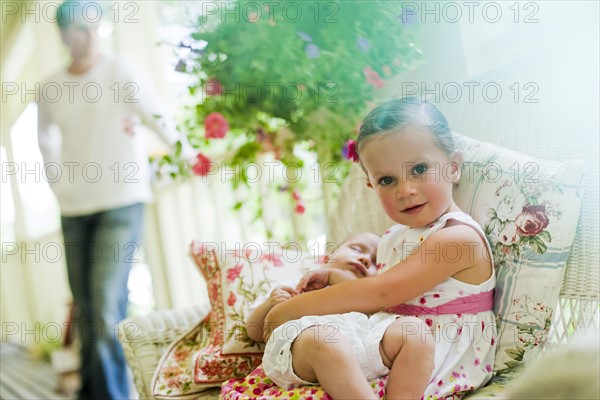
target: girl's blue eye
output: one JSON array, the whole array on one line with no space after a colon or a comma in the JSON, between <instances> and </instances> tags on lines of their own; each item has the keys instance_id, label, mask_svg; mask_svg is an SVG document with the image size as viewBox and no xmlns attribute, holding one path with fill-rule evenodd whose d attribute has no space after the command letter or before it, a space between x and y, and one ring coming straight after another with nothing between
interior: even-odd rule
<instances>
[{"instance_id":1,"label":"girl's blue eye","mask_svg":"<svg viewBox=\"0 0 600 400\"><path fill-rule=\"evenodd\" d=\"M414 175L419 175L423 174L428 170L427 165L423 164L419 164L415 166L412 169L411 173Z\"/></svg>"},{"instance_id":2,"label":"girl's blue eye","mask_svg":"<svg viewBox=\"0 0 600 400\"><path fill-rule=\"evenodd\" d=\"M379 179L378 183L382 186L387 186L393 183L393 178L388 176L387 176Z\"/></svg>"}]
</instances>

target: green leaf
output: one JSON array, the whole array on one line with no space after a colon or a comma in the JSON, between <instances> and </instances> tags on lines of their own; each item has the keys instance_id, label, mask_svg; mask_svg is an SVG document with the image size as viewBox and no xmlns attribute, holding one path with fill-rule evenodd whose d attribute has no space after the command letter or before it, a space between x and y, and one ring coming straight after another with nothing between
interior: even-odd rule
<instances>
[{"instance_id":1,"label":"green leaf","mask_svg":"<svg viewBox=\"0 0 600 400\"><path fill-rule=\"evenodd\" d=\"M552 241L551 234L546 230L544 230L537 235L538 238L547 242L551 242Z\"/></svg>"}]
</instances>

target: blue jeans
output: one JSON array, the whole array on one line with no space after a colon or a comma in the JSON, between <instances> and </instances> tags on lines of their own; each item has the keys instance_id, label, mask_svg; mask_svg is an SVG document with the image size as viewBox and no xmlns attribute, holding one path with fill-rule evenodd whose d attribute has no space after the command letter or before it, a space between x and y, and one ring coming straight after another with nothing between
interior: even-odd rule
<instances>
[{"instance_id":1,"label":"blue jeans","mask_svg":"<svg viewBox=\"0 0 600 400\"><path fill-rule=\"evenodd\" d=\"M117 338L116 324L126 317L128 297L127 282L132 263L137 261L140 240L142 232L144 204L139 203L131 205L84 216L61 218L65 245L69 284L73 295L76 311L74 320L81 344L81 373L82 385L79 397L86 399L129 399L129 389L127 368L122 349Z\"/></svg>"}]
</instances>

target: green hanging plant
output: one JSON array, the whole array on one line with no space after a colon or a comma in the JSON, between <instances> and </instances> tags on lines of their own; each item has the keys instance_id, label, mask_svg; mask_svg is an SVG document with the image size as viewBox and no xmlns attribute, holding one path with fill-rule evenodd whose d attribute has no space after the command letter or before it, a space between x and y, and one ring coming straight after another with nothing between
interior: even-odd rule
<instances>
[{"instance_id":1,"label":"green hanging plant","mask_svg":"<svg viewBox=\"0 0 600 400\"><path fill-rule=\"evenodd\" d=\"M286 165L297 165L304 162L296 150L298 146L315 154L319 163L335 166L339 183L349 169L350 163L343 159L342 150L347 140L356 136L358 125L385 85L385 80L415 67L422 59L417 43L418 25L407 15L403 17L404 3L396 1L310 1L264 2L240 0L199 4L194 31L181 45L191 50L180 62L177 68L192 79L189 90L192 105L187 107L181 129L188 133L190 143L202 153L193 172L199 175L211 173L210 161L216 156L226 154L220 160L237 172L230 178L235 185L250 183L243 165L256 162L267 153ZM175 154L158 159L159 169L167 166L172 176L184 176L186 169ZM283 189L291 195L299 189L297 184L287 182ZM276 191L281 191L282 185L273 185Z\"/></svg>"}]
</instances>

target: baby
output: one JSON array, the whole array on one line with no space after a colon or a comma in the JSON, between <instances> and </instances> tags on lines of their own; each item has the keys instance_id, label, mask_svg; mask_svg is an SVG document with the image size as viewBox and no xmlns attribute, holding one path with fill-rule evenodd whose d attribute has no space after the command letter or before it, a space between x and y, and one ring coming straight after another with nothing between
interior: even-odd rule
<instances>
[{"instance_id":1,"label":"baby","mask_svg":"<svg viewBox=\"0 0 600 400\"><path fill-rule=\"evenodd\" d=\"M258 299L255 307L251 307L251 311L246 320L248 337L257 342L263 342L263 328L265 317L274 306L291 298L303 292L320 289L332 285L349 280L376 275L376 259L377 249L380 239L379 235L369 232L360 232L352 235L345 239L334 253L326 255L323 260L324 263L321 268L309 272L298 282L282 282L272 290L266 299Z\"/></svg>"}]
</instances>

